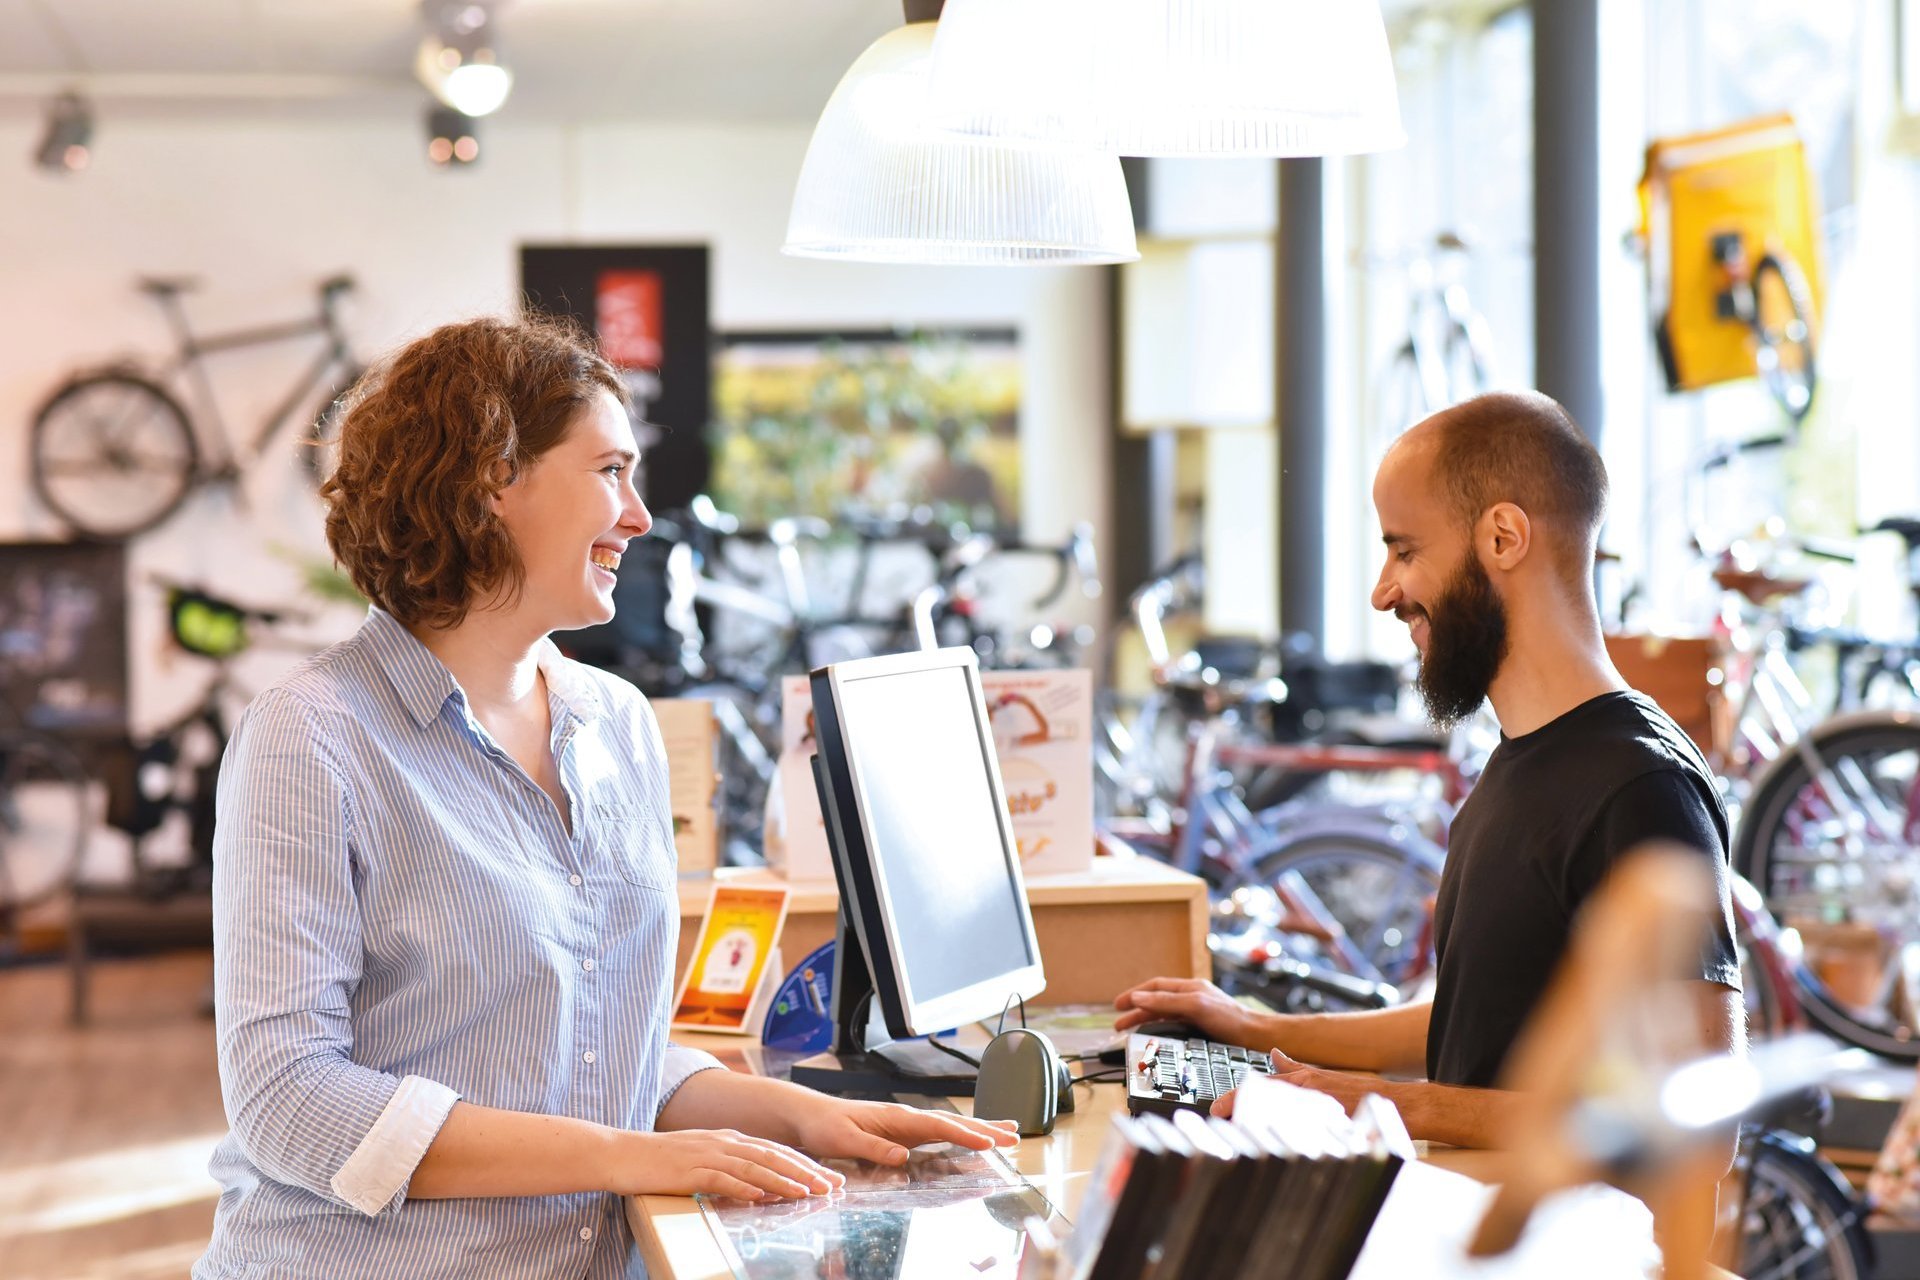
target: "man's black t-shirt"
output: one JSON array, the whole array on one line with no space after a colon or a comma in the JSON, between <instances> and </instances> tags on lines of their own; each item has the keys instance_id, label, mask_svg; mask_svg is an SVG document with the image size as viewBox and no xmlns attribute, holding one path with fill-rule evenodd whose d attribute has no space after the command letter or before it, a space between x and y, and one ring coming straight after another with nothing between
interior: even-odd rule
<instances>
[{"instance_id":1,"label":"man's black t-shirt","mask_svg":"<svg viewBox=\"0 0 1920 1280\"><path fill-rule=\"evenodd\" d=\"M1492 1086L1511 1047L1563 956L1574 914L1620 856L1642 841L1661 837L1701 851L1713 867L1722 907L1702 956L1700 978L1739 989L1740 976L1731 923L1727 817L1709 770L1693 743L1650 699L1629 690L1593 698L1526 736L1502 739L1452 826L1436 911L1437 984L1427 1044L1428 1078L1447 1085Z\"/></svg>"}]
</instances>

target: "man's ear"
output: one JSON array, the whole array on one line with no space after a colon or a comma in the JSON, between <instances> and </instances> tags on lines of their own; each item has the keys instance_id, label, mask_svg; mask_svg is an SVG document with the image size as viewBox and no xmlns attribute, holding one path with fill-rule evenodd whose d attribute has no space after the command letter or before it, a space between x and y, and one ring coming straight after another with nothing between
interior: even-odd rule
<instances>
[{"instance_id":1,"label":"man's ear","mask_svg":"<svg viewBox=\"0 0 1920 1280\"><path fill-rule=\"evenodd\" d=\"M1480 518L1476 541L1485 556L1489 569L1512 571L1527 557L1531 547L1531 520L1523 510L1513 503L1502 502L1488 509Z\"/></svg>"}]
</instances>

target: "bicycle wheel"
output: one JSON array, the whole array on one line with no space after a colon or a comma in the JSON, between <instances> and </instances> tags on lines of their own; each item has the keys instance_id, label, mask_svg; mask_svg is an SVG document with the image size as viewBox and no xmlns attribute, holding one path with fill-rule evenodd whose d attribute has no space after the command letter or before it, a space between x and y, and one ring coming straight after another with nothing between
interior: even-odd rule
<instances>
[{"instance_id":1,"label":"bicycle wheel","mask_svg":"<svg viewBox=\"0 0 1920 1280\"><path fill-rule=\"evenodd\" d=\"M1392 839L1384 826L1380 831L1321 832L1287 840L1252 859L1259 885L1274 886L1287 873L1297 873L1382 980L1402 990L1403 995L1431 968L1430 903L1439 890L1441 856L1412 837Z\"/></svg>"},{"instance_id":2,"label":"bicycle wheel","mask_svg":"<svg viewBox=\"0 0 1920 1280\"><path fill-rule=\"evenodd\" d=\"M1866 1280L1873 1270L1873 1250L1864 1224L1865 1208L1852 1194L1840 1172L1812 1150L1809 1142L1772 1132L1760 1135L1749 1154L1742 1206L1738 1258L1734 1270L1746 1280Z\"/></svg>"},{"instance_id":3,"label":"bicycle wheel","mask_svg":"<svg viewBox=\"0 0 1920 1280\"><path fill-rule=\"evenodd\" d=\"M1763 893L1769 909L1783 926L1799 929L1808 957L1795 973L1801 1007L1816 1024L1855 1045L1901 1060L1920 1061L1920 1020L1906 975L1920 970L1920 717L1902 713L1859 715L1816 730L1762 779L1746 807L1735 841L1735 867Z\"/></svg>"},{"instance_id":4,"label":"bicycle wheel","mask_svg":"<svg viewBox=\"0 0 1920 1280\"><path fill-rule=\"evenodd\" d=\"M99 540L122 540L158 525L183 503L198 478L200 462L197 444L184 409L162 387L133 373L115 372L81 376L62 385L37 413L31 431L30 474L35 492L46 505L81 534Z\"/></svg>"},{"instance_id":5,"label":"bicycle wheel","mask_svg":"<svg viewBox=\"0 0 1920 1280\"><path fill-rule=\"evenodd\" d=\"M299 443L298 453L302 467L316 491L331 477L339 462L339 426L345 399L365 373L364 369L352 368L328 393L318 409L310 434Z\"/></svg>"},{"instance_id":6,"label":"bicycle wheel","mask_svg":"<svg viewBox=\"0 0 1920 1280\"><path fill-rule=\"evenodd\" d=\"M39 906L71 888L82 864L89 829L86 773L70 751L54 740L34 735L0 738L0 939L12 931L20 912Z\"/></svg>"},{"instance_id":7,"label":"bicycle wheel","mask_svg":"<svg viewBox=\"0 0 1920 1280\"><path fill-rule=\"evenodd\" d=\"M1813 306L1811 291L1797 264L1790 258L1770 254L1762 256L1754 266L1751 281L1754 307L1755 359L1759 375L1768 392L1797 423L1809 413L1817 380L1812 324Z\"/></svg>"}]
</instances>

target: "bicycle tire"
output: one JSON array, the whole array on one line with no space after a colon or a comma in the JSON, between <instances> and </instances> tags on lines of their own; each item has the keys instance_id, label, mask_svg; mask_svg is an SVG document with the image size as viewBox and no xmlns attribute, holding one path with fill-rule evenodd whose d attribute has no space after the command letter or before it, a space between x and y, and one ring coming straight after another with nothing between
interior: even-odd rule
<instances>
[{"instance_id":1,"label":"bicycle tire","mask_svg":"<svg viewBox=\"0 0 1920 1280\"><path fill-rule=\"evenodd\" d=\"M315 414L313 425L308 437L300 442L298 452L302 470L317 493L332 475L339 462L339 428L346 398L366 372L363 367L351 367L326 395Z\"/></svg>"},{"instance_id":2,"label":"bicycle tire","mask_svg":"<svg viewBox=\"0 0 1920 1280\"><path fill-rule=\"evenodd\" d=\"M76 376L59 386L35 414L30 437L30 480L38 498L79 534L97 541L122 541L159 525L182 505L200 478L201 461L198 444L185 411L165 388L140 375L122 370Z\"/></svg>"},{"instance_id":3,"label":"bicycle tire","mask_svg":"<svg viewBox=\"0 0 1920 1280\"><path fill-rule=\"evenodd\" d=\"M58 741L36 733L0 738L0 937L21 912L40 906L72 888L84 861L90 827L87 774L74 754ZM38 865L30 877L21 873L31 851Z\"/></svg>"},{"instance_id":4,"label":"bicycle tire","mask_svg":"<svg viewBox=\"0 0 1920 1280\"><path fill-rule=\"evenodd\" d=\"M1755 359L1758 373L1767 390L1796 423L1804 419L1811 409L1817 382L1811 289L1797 263L1785 255L1765 254L1755 263L1750 282L1753 298L1752 326L1756 343Z\"/></svg>"},{"instance_id":5,"label":"bicycle tire","mask_svg":"<svg viewBox=\"0 0 1920 1280\"><path fill-rule=\"evenodd\" d=\"M1854 1197L1843 1175L1805 1140L1770 1131L1759 1136L1749 1156L1739 1229L1739 1255L1734 1270L1746 1280L1867 1280L1873 1273L1874 1249L1865 1225L1866 1207Z\"/></svg>"},{"instance_id":6,"label":"bicycle tire","mask_svg":"<svg viewBox=\"0 0 1920 1280\"><path fill-rule=\"evenodd\" d=\"M1385 981L1406 993L1431 968L1432 957L1421 948L1429 938L1427 901L1439 891L1440 859L1433 852L1378 831L1357 829L1337 831L1320 830L1301 836L1283 836L1280 843L1250 860L1259 884L1271 887L1288 871L1298 872ZM1386 894L1379 893L1384 873ZM1356 869L1368 873L1354 878Z\"/></svg>"},{"instance_id":7,"label":"bicycle tire","mask_svg":"<svg viewBox=\"0 0 1920 1280\"><path fill-rule=\"evenodd\" d=\"M1883 918L1906 930L1901 943L1920 943L1914 870L1920 850L1920 716L1897 712L1860 714L1815 728L1808 745L1830 773L1849 766L1880 792L1879 783L1892 782L1906 791L1892 800L1905 806L1905 827L1882 842L1894 853L1892 881L1874 881L1874 866L1842 842L1806 849L1802 838L1787 848L1813 857L1783 858L1782 836L1800 824L1818 838L1824 829L1845 837L1844 821L1819 819L1822 795L1797 751L1788 754L1762 777L1747 804L1734 843L1734 867L1760 889L1769 909L1784 926L1804 926L1834 919L1871 922ZM1814 1023L1847 1042L1899 1061L1920 1061L1920 1029L1888 1007L1874 1014L1839 997L1806 962L1795 969L1796 992L1803 1010ZM1864 895L1891 887L1903 895L1899 901L1877 902ZM1871 769L1891 763L1894 773L1876 780ZM1911 760L1913 776L1902 776L1898 769ZM1898 965L1900 947L1888 963Z\"/></svg>"}]
</instances>

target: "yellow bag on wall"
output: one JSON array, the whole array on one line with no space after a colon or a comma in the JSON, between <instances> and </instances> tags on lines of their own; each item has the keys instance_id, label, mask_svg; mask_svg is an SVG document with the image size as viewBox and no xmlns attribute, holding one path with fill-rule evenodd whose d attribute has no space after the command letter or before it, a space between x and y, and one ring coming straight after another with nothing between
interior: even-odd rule
<instances>
[{"instance_id":1,"label":"yellow bag on wall","mask_svg":"<svg viewBox=\"0 0 1920 1280\"><path fill-rule=\"evenodd\" d=\"M1670 391L1689 390L1756 375L1754 341L1750 327L1730 311L1728 253L1739 252L1749 268L1768 253L1799 270L1811 305L1805 318L1816 334L1824 291L1819 252L1817 199L1800 137L1791 116L1777 115L1698 134L1656 140L1648 147L1640 194L1648 255L1650 308L1656 319L1656 337ZM1727 237L1738 237L1736 251Z\"/></svg>"}]
</instances>

